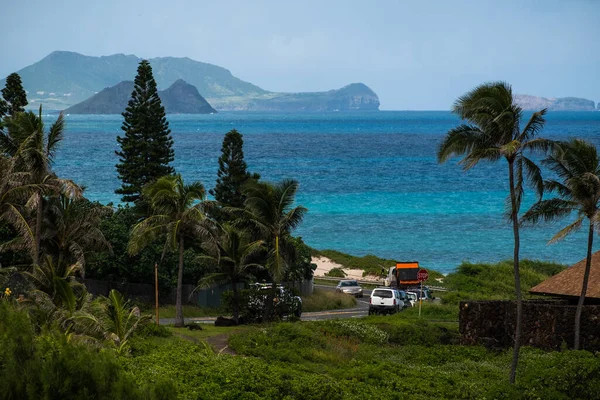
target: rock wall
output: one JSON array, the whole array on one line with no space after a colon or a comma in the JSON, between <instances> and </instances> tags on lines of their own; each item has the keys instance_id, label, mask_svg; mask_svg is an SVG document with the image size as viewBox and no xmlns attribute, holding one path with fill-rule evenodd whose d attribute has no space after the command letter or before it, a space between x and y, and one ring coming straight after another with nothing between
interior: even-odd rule
<instances>
[{"instance_id":1,"label":"rock wall","mask_svg":"<svg viewBox=\"0 0 600 400\"><path fill-rule=\"evenodd\" d=\"M460 303L459 318L459 327L462 344L483 344L489 347L503 348L512 346L516 320L516 301L469 301ZM573 345L574 339L574 325L576 306L560 300L533 300L523 302L523 321L522 344L549 350L557 350L566 344L570 349ZM581 323L581 348L592 351L600 351L600 305L585 305L582 312Z\"/></svg>"}]
</instances>

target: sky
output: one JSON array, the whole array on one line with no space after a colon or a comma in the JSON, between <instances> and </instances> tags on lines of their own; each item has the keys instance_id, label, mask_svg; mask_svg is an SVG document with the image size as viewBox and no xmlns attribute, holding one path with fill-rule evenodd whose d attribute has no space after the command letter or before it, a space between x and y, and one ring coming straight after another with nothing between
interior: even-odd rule
<instances>
[{"instance_id":1,"label":"sky","mask_svg":"<svg viewBox=\"0 0 600 400\"><path fill-rule=\"evenodd\" d=\"M227 68L237 77L271 91L292 92L329 90L362 81L378 94L382 109L403 110L447 110L458 96L486 81L504 80L513 85L513 92L548 97L581 97L600 102L600 0L408 1L303 0L291 1L113 0L92 1L70 0L0 0L2 31L0 38L0 76L5 76L39 60L55 50L66 50L94 56L122 53L147 58L163 56L187 57Z\"/></svg>"}]
</instances>

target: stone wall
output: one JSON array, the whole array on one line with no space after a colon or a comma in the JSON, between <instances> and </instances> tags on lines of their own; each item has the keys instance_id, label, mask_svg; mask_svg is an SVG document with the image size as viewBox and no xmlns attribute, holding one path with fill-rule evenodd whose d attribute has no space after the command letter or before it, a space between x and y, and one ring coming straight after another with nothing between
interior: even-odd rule
<instances>
[{"instance_id":1,"label":"stone wall","mask_svg":"<svg viewBox=\"0 0 600 400\"><path fill-rule=\"evenodd\" d=\"M460 303L459 318L459 330L464 344L483 344L490 347L509 347L513 345L516 315L516 301L468 301ZM522 344L545 349L559 349L565 345L572 348L574 339L574 323L576 306L560 300L531 300L523 302L523 321ZM581 324L581 348L592 351L600 351L600 305L585 305L582 311Z\"/></svg>"}]
</instances>

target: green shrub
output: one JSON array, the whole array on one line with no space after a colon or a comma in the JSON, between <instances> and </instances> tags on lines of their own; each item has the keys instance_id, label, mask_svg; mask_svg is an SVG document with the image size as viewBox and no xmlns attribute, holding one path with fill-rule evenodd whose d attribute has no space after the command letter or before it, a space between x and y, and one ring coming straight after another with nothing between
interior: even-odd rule
<instances>
[{"instance_id":1,"label":"green shrub","mask_svg":"<svg viewBox=\"0 0 600 400\"><path fill-rule=\"evenodd\" d=\"M27 313L4 301L0 301L0 393L2 398L15 399L136 399L161 398L160 393L148 389L147 384L139 385L134 384L132 377L123 370L115 353L111 351L94 349L80 342L80 338L73 335L66 335L54 328L44 330L37 336Z\"/></svg>"},{"instance_id":2,"label":"green shrub","mask_svg":"<svg viewBox=\"0 0 600 400\"><path fill-rule=\"evenodd\" d=\"M339 268L335 267L337 268L333 268L326 273L325 275L331 277L335 277L344 278L348 275L342 270L344 269Z\"/></svg>"},{"instance_id":3,"label":"green shrub","mask_svg":"<svg viewBox=\"0 0 600 400\"><path fill-rule=\"evenodd\" d=\"M341 320L334 320L324 322L319 326L322 332L336 336L341 337L355 338L362 342L373 344L383 344L388 342L389 338L389 334L376 326L363 323L356 320L343 319Z\"/></svg>"},{"instance_id":4,"label":"green shrub","mask_svg":"<svg viewBox=\"0 0 600 400\"><path fill-rule=\"evenodd\" d=\"M162 337L164 338L172 336L172 332L164 325L158 325L152 322L143 325L136 330L135 335L137 337L145 338L150 337Z\"/></svg>"}]
</instances>

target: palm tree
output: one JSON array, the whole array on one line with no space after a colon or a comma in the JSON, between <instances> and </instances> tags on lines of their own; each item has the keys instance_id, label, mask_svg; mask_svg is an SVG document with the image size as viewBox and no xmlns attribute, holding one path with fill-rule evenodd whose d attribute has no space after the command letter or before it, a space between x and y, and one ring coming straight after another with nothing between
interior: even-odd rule
<instances>
[{"instance_id":1,"label":"palm tree","mask_svg":"<svg viewBox=\"0 0 600 400\"><path fill-rule=\"evenodd\" d=\"M537 192L538 196L542 197L543 185L540 169L534 162L525 155L526 152L547 151L551 145L550 141L536 137L545 124L545 109L534 113L521 131L522 109L515 103L510 85L504 82L484 83L462 96L453 104L452 112L468 122L450 130L439 146L437 157L439 162L443 163L453 156L465 155L460 162L466 171L483 160L497 161L504 157L508 165L510 211L509 216L512 223L514 239L514 278L517 307L517 315L513 353L510 376L510 383L515 382L521 340L522 308L522 297L520 284L519 255L520 242L518 214L523 193L524 174Z\"/></svg>"},{"instance_id":2,"label":"palm tree","mask_svg":"<svg viewBox=\"0 0 600 400\"><path fill-rule=\"evenodd\" d=\"M87 309L79 311L74 314L72 319L75 323L76 330L90 336L106 340L113 346L118 354L121 354L128 349L128 340L140 324L152 317L148 315L141 316L139 308L133 306L130 302L126 300L122 294L113 289L109 293L108 298L100 297L93 301L91 305Z\"/></svg>"},{"instance_id":3,"label":"palm tree","mask_svg":"<svg viewBox=\"0 0 600 400\"><path fill-rule=\"evenodd\" d=\"M52 172L52 167L58 146L64 136L65 121L62 112L46 133L42 117L42 108L40 107L38 115L30 111L17 114L4 120L6 130L0 133L0 152L17 159L16 170L30 173L29 183L39 185L38 189L27 204L36 210L34 242L34 263L39 263L41 259L41 243L43 212L43 193L52 187L57 192L61 190L70 191L75 196L80 196L80 190L70 181L58 179Z\"/></svg>"},{"instance_id":4,"label":"palm tree","mask_svg":"<svg viewBox=\"0 0 600 400\"><path fill-rule=\"evenodd\" d=\"M236 324L239 322L239 300L237 284L247 278L250 274L250 268L262 268L262 266L252 261L258 254L264 250L264 240L250 241L248 235L227 224L222 226L220 235L215 251L216 254L208 257L216 262L219 266L220 272L209 274L202 279L199 284L200 287L205 287L215 282L223 282L227 281L232 284L233 300L233 318Z\"/></svg>"},{"instance_id":5,"label":"palm tree","mask_svg":"<svg viewBox=\"0 0 600 400\"><path fill-rule=\"evenodd\" d=\"M212 235L210 224L203 209L202 201L205 197L205 191L203 185L198 181L186 186L181 175L170 175L159 178L156 182L147 185L143 190L143 196L148 202L153 214L140 222L133 228L128 246L128 252L133 255L137 254L145 247L152 242L162 233L167 235L166 248L179 251L179 263L176 298L176 326L180 327L184 326L182 303L183 270L184 268L183 257L186 239L194 241L205 239L211 239Z\"/></svg>"},{"instance_id":6,"label":"palm tree","mask_svg":"<svg viewBox=\"0 0 600 400\"><path fill-rule=\"evenodd\" d=\"M581 227L585 218L589 219L587 256L583 279L581 292L578 302L575 319L575 328L574 349L578 350L580 346L580 323L582 310L587 290L591 266L594 231L600 218L600 159L595 146L581 139L573 139L569 141L557 144L552 154L543 161L560 179L560 181L551 179L544 182L544 188L548 193L556 192L558 197L546 200L541 200L534 204L523 216L522 221L536 223L541 219L548 221L559 219L569 215L573 212L577 212L577 219L566 227L561 230L551 239L549 243L555 243Z\"/></svg>"},{"instance_id":7,"label":"palm tree","mask_svg":"<svg viewBox=\"0 0 600 400\"><path fill-rule=\"evenodd\" d=\"M7 223L15 229L20 236L6 243L0 244L0 252L9 249L19 250L24 249L33 248L35 239L23 211L22 203L33 193L40 189L37 185L28 184L29 178L29 174L25 172L17 172L15 168L15 158L0 155L0 221Z\"/></svg>"},{"instance_id":8,"label":"palm tree","mask_svg":"<svg viewBox=\"0 0 600 400\"><path fill-rule=\"evenodd\" d=\"M85 256L87 252L106 248L111 252L111 247L99 227L102 218L110 209L100 205L95 205L84 199L75 199L61 192L58 196L54 196L49 199L45 217L49 222L47 238L42 241L42 247L45 253L53 255L59 265L66 264L76 264L80 266L81 277L85 277Z\"/></svg>"},{"instance_id":9,"label":"palm tree","mask_svg":"<svg viewBox=\"0 0 600 400\"><path fill-rule=\"evenodd\" d=\"M246 197L243 219L259 232L269 249L266 263L266 267L273 280L273 290L270 296L274 295L276 284L280 282L290 265L290 249L294 248L288 244L291 232L299 225L307 211L305 207L299 206L293 207L296 193L299 185L296 180L286 179L278 183L274 184L263 182L252 182L245 186L244 193ZM267 299L267 306L265 312L265 319L270 318L272 303L271 299Z\"/></svg>"}]
</instances>

